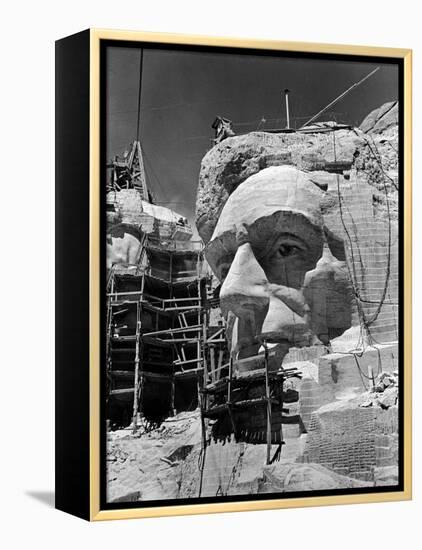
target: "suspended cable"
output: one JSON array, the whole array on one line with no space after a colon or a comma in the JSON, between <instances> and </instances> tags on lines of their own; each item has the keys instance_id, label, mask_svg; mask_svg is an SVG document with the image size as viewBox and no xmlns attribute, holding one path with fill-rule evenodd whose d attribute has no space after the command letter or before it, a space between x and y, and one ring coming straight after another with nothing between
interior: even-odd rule
<instances>
[{"instance_id":1,"label":"suspended cable","mask_svg":"<svg viewBox=\"0 0 422 550\"><path fill-rule=\"evenodd\" d=\"M136 140L139 141L140 135L140 121L141 105L142 87L142 83L143 61L143 55L144 51L143 47L140 51L139 69L139 73L138 96L137 119L137 121Z\"/></svg>"},{"instance_id":2,"label":"suspended cable","mask_svg":"<svg viewBox=\"0 0 422 550\"><path fill-rule=\"evenodd\" d=\"M357 87L369 78L378 71L381 67L377 67L363 78L359 81L355 83L346 90L317 113L306 122L301 128L301 129L308 125L312 122L316 120L321 115L334 105L349 93L349 92Z\"/></svg>"},{"instance_id":3,"label":"suspended cable","mask_svg":"<svg viewBox=\"0 0 422 550\"><path fill-rule=\"evenodd\" d=\"M145 150L144 148L143 151L145 160L145 164L148 166L148 170L153 177L150 177L149 176L150 184L152 183L152 179L155 178L154 179L161 194L164 198L166 194L154 169L151 161Z\"/></svg>"}]
</instances>

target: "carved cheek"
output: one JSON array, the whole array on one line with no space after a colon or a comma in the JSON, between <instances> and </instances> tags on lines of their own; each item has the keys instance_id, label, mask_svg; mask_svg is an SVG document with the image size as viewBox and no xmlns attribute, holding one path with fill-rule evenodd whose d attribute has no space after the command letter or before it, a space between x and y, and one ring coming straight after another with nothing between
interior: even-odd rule
<instances>
[{"instance_id":1,"label":"carved cheek","mask_svg":"<svg viewBox=\"0 0 422 550\"><path fill-rule=\"evenodd\" d=\"M332 339L340 335L351 326L352 322L353 295L350 281L347 274L346 269L340 262L334 261L328 261L324 257L318 264L316 269L308 273L305 280L304 293L311 310L311 317L312 327L315 333L322 342L327 343Z\"/></svg>"}]
</instances>

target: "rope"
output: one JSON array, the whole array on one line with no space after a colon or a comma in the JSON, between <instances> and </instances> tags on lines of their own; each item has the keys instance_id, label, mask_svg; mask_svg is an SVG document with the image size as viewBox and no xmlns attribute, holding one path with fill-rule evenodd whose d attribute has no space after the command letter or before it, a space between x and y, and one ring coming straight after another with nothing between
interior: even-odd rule
<instances>
[{"instance_id":1,"label":"rope","mask_svg":"<svg viewBox=\"0 0 422 550\"><path fill-rule=\"evenodd\" d=\"M369 380L371 380L372 379L363 373L356 356L354 356L354 357L358 371L360 375L363 386L366 392L368 389L364 381L364 377L368 379Z\"/></svg>"},{"instance_id":2,"label":"rope","mask_svg":"<svg viewBox=\"0 0 422 550\"><path fill-rule=\"evenodd\" d=\"M361 307L360 300L360 294L359 290L356 285L357 277L354 254L353 242L346 224L344 220L343 211L342 200L340 188L340 182L338 174L336 177L337 183L337 191L339 203L339 209L340 217L342 225L350 244L350 249L352 264L353 276L348 261L346 264L348 270L354 293L357 299L358 313L363 324L365 320L364 317L364 313ZM334 158L336 161L336 149L335 134L333 131L333 138Z\"/></svg>"},{"instance_id":3,"label":"rope","mask_svg":"<svg viewBox=\"0 0 422 550\"><path fill-rule=\"evenodd\" d=\"M385 181L385 174L381 163L379 158L375 154L375 158L378 163L382 173L384 177L383 179L383 183L386 201L387 212L388 220L388 246L387 267L386 274L382 296L376 311L372 317L367 323L367 326L374 323L378 317L385 300L388 288L389 278L390 280L391 262L391 219L390 206L388 194L388 190ZM371 151L372 151L371 147L367 139L366 140L369 146Z\"/></svg>"},{"instance_id":4,"label":"rope","mask_svg":"<svg viewBox=\"0 0 422 550\"><path fill-rule=\"evenodd\" d=\"M378 318L386 298L391 271L391 214L387 187L385 181L385 177L383 179L383 183L386 201L388 220L388 250L386 274L384 282L382 294L380 300L375 302L378 304L376 310L372 316L368 319L362 307L362 303L374 303L371 301L365 300L362 296L360 290L357 285L357 276L355 263L354 246L350 233L344 219L342 200L340 188L339 176L337 174L337 191L339 203L340 218L346 235L350 245L350 250L352 265L353 276L347 261L347 266L352 284L354 293L357 299L358 310L361 321L366 329L370 341L372 338L369 328ZM382 173L385 176L380 160L373 150L369 142L366 140L371 151L376 161L379 165ZM334 158L336 161L336 147L335 134L333 131L333 138ZM358 247L359 259L362 268L363 264L358 243L356 245ZM353 219L352 220L353 225L355 225Z\"/></svg>"},{"instance_id":5,"label":"rope","mask_svg":"<svg viewBox=\"0 0 422 550\"><path fill-rule=\"evenodd\" d=\"M199 487L198 494L198 498L201 497L203 485L203 480L205 463L206 457L207 443L205 440L205 444L204 446L201 450L198 457L198 466L200 473Z\"/></svg>"}]
</instances>

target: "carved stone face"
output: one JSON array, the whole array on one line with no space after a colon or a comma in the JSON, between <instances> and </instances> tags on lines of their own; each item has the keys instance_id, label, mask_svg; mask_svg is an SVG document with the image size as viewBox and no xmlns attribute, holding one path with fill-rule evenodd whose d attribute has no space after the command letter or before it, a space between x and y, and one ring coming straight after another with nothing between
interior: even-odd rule
<instances>
[{"instance_id":1,"label":"carved stone face","mask_svg":"<svg viewBox=\"0 0 422 550\"><path fill-rule=\"evenodd\" d=\"M221 283L220 299L223 312L234 318L232 334L232 349L239 359L257 354L263 340L276 345L278 359L282 359L290 347L306 346L318 342L328 343L331 338L340 334L350 327L351 315L351 302L350 289L344 265L333 256L326 241L323 219L320 206L322 192L308 177L306 173L289 166L267 168L248 178L231 194L222 210L211 240L206 249L206 258Z\"/></svg>"}]
</instances>

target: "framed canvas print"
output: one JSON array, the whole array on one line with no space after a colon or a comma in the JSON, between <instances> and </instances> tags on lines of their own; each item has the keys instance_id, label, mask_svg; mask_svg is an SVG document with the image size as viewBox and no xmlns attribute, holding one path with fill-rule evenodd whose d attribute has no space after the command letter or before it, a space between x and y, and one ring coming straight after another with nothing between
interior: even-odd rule
<instances>
[{"instance_id":1,"label":"framed canvas print","mask_svg":"<svg viewBox=\"0 0 422 550\"><path fill-rule=\"evenodd\" d=\"M88 30L56 42L56 310L56 507L89 520L411 499L411 51L400 49L263 41L97 30Z\"/></svg>"}]
</instances>

